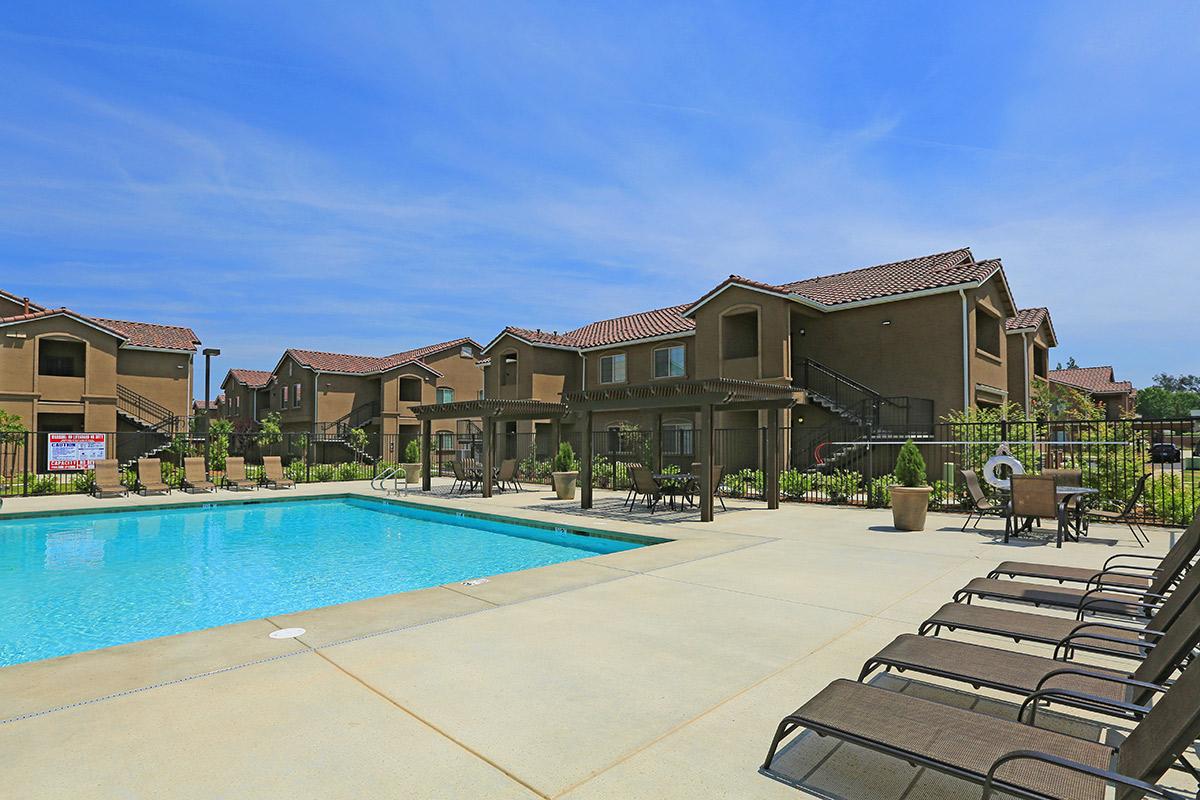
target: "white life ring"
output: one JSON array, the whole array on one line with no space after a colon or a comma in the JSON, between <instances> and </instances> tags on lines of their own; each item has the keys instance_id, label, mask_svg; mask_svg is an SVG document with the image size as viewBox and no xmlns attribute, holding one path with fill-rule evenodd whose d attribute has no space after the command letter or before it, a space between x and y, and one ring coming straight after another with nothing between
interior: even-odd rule
<instances>
[{"instance_id":1,"label":"white life ring","mask_svg":"<svg viewBox=\"0 0 1200 800\"><path fill-rule=\"evenodd\" d=\"M1015 458L1009 455L995 455L988 460L984 466L983 473L984 480L991 486L998 489L1009 490L1011 483L1010 479L998 477L997 471L1000 466L1008 466L1013 475L1024 475L1025 471L1022 464Z\"/></svg>"}]
</instances>

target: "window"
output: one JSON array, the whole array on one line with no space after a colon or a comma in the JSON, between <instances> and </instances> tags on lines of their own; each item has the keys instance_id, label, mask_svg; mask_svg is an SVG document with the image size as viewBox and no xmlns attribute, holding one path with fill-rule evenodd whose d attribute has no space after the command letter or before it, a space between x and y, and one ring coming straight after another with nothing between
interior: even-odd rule
<instances>
[{"instance_id":1,"label":"window","mask_svg":"<svg viewBox=\"0 0 1200 800\"><path fill-rule=\"evenodd\" d=\"M500 385L515 385L517 382L517 373L518 361L516 353L505 353L501 359L501 364Z\"/></svg>"},{"instance_id":2,"label":"window","mask_svg":"<svg viewBox=\"0 0 1200 800\"><path fill-rule=\"evenodd\" d=\"M447 431L438 431L436 434L436 446L439 451L453 451L455 448L455 436L453 432Z\"/></svg>"},{"instance_id":3,"label":"window","mask_svg":"<svg viewBox=\"0 0 1200 800\"><path fill-rule=\"evenodd\" d=\"M1048 353L1047 349L1035 345L1033 349L1033 370L1034 374L1045 379L1048 375Z\"/></svg>"},{"instance_id":4,"label":"window","mask_svg":"<svg viewBox=\"0 0 1200 800\"><path fill-rule=\"evenodd\" d=\"M281 387L280 395L281 401L281 408L287 408L288 404L288 387L285 385Z\"/></svg>"},{"instance_id":5,"label":"window","mask_svg":"<svg viewBox=\"0 0 1200 800\"><path fill-rule=\"evenodd\" d=\"M439 404L454 403L454 388L438 387L436 393L436 402Z\"/></svg>"},{"instance_id":6,"label":"window","mask_svg":"<svg viewBox=\"0 0 1200 800\"><path fill-rule=\"evenodd\" d=\"M473 346L469 345L462 345L460 348L460 357L467 358L473 358L475 354Z\"/></svg>"},{"instance_id":7,"label":"window","mask_svg":"<svg viewBox=\"0 0 1200 800\"><path fill-rule=\"evenodd\" d=\"M685 373L685 347L681 345L667 346L653 350L653 377L658 378L684 377Z\"/></svg>"},{"instance_id":8,"label":"window","mask_svg":"<svg viewBox=\"0 0 1200 800\"><path fill-rule=\"evenodd\" d=\"M599 361L600 373L600 383L620 383L626 381L626 359L625 354L615 354L601 357Z\"/></svg>"},{"instance_id":9,"label":"window","mask_svg":"<svg viewBox=\"0 0 1200 800\"><path fill-rule=\"evenodd\" d=\"M399 382L399 398L400 402L412 403L413 402L419 403L421 401L422 387L422 383L420 379L414 378L401 378Z\"/></svg>"},{"instance_id":10,"label":"window","mask_svg":"<svg viewBox=\"0 0 1200 800\"><path fill-rule=\"evenodd\" d=\"M759 353L758 330L758 313L755 309L726 315L722 319L722 351L724 359L736 359L757 357Z\"/></svg>"},{"instance_id":11,"label":"window","mask_svg":"<svg viewBox=\"0 0 1200 800\"><path fill-rule=\"evenodd\" d=\"M662 449L663 455L682 456L692 456L694 452L693 443L693 428L691 423L687 421L669 421L662 424Z\"/></svg>"},{"instance_id":12,"label":"window","mask_svg":"<svg viewBox=\"0 0 1200 800\"><path fill-rule=\"evenodd\" d=\"M293 386L293 395L292 400L294 408L299 408L301 405L301 384L296 382Z\"/></svg>"},{"instance_id":13,"label":"window","mask_svg":"<svg viewBox=\"0 0 1200 800\"><path fill-rule=\"evenodd\" d=\"M77 377L84 377L84 370L86 346L81 342L47 339L43 339L39 341L38 352L38 374L48 376Z\"/></svg>"},{"instance_id":14,"label":"window","mask_svg":"<svg viewBox=\"0 0 1200 800\"><path fill-rule=\"evenodd\" d=\"M976 344L977 349L999 358L1001 354L1002 326L1002 321L982 306L976 305L975 322Z\"/></svg>"}]
</instances>

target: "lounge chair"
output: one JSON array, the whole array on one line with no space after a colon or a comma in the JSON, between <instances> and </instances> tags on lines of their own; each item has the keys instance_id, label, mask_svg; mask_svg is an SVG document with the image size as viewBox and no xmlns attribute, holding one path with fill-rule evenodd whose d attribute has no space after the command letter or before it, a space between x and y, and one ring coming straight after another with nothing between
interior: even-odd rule
<instances>
[{"instance_id":1,"label":"lounge chair","mask_svg":"<svg viewBox=\"0 0 1200 800\"><path fill-rule=\"evenodd\" d=\"M450 461L454 476L454 481L451 488L451 492L465 493L468 489L472 492L478 486L479 481L474 474L468 473L461 461L457 459Z\"/></svg>"},{"instance_id":2,"label":"lounge chair","mask_svg":"<svg viewBox=\"0 0 1200 800\"><path fill-rule=\"evenodd\" d=\"M1200 594L1200 570L1190 570L1168 598L1155 608L1143 628L1114 623L1085 620L1082 612L1075 619L1010 609L948 602L922 623L918 630L921 635L939 635L943 627L952 631L959 629L1021 641L1055 645L1055 655L1060 651L1079 650L1123 657L1144 658L1175 620Z\"/></svg>"},{"instance_id":3,"label":"lounge chair","mask_svg":"<svg viewBox=\"0 0 1200 800\"><path fill-rule=\"evenodd\" d=\"M987 497L980 484L977 473L973 470L961 470L968 491L969 513L967 519L960 530L964 532L974 519L976 526L986 516L1006 516L1006 505Z\"/></svg>"},{"instance_id":4,"label":"lounge chair","mask_svg":"<svg viewBox=\"0 0 1200 800\"><path fill-rule=\"evenodd\" d=\"M663 497L663 490L654 479L649 469L643 466L635 466L630 469L630 475L633 482L633 493L628 505L631 512L640 500L644 500L651 514L652 514Z\"/></svg>"},{"instance_id":5,"label":"lounge chair","mask_svg":"<svg viewBox=\"0 0 1200 800\"><path fill-rule=\"evenodd\" d=\"M1117 748L1103 744L849 680L837 680L779 723L760 773L798 789L806 787L772 766L781 742L795 731L803 728L982 785L985 800L996 790L1038 800L1098 800L1110 783L1119 786L1119 800L1148 797L1184 800L1183 795L1153 786L1200 735L1200 669L1189 669L1155 704Z\"/></svg>"},{"instance_id":6,"label":"lounge chair","mask_svg":"<svg viewBox=\"0 0 1200 800\"><path fill-rule=\"evenodd\" d=\"M633 501L636 494L636 485L632 479L632 469L635 467L641 467L645 466L638 462L618 462L618 464L624 467L625 474L629 477L630 485L623 506L632 508ZM617 470L614 466L614 476ZM614 484L616 482L614 477Z\"/></svg>"},{"instance_id":7,"label":"lounge chair","mask_svg":"<svg viewBox=\"0 0 1200 800\"><path fill-rule=\"evenodd\" d=\"M1144 493L1147 481L1150 477L1150 473L1145 473L1138 479L1133 492L1121 511L1111 511L1100 509L1089 509L1084 512L1085 519L1094 519L1109 523L1122 523L1127 526L1138 542L1142 546L1149 542L1149 537L1134 518L1134 512L1137 504Z\"/></svg>"},{"instance_id":8,"label":"lounge chair","mask_svg":"<svg viewBox=\"0 0 1200 800\"><path fill-rule=\"evenodd\" d=\"M202 492L216 491L216 485L207 479L204 457L185 457L184 462L185 474L181 485L184 491Z\"/></svg>"},{"instance_id":9,"label":"lounge chair","mask_svg":"<svg viewBox=\"0 0 1200 800\"><path fill-rule=\"evenodd\" d=\"M284 472L280 456L264 456L263 460L264 474L264 484L270 489L295 488L296 484L294 480L287 477Z\"/></svg>"},{"instance_id":10,"label":"lounge chair","mask_svg":"<svg viewBox=\"0 0 1200 800\"><path fill-rule=\"evenodd\" d=\"M171 490L170 486L162 480L162 469L160 460L156 458L139 458L137 462L138 489L144 496L152 493L157 494L169 494Z\"/></svg>"},{"instance_id":11,"label":"lounge chair","mask_svg":"<svg viewBox=\"0 0 1200 800\"><path fill-rule=\"evenodd\" d=\"M247 478L245 466L244 457L229 456L226 460L226 468L223 480L224 487L232 490L251 489L256 489L259 484L258 480Z\"/></svg>"},{"instance_id":12,"label":"lounge chair","mask_svg":"<svg viewBox=\"0 0 1200 800\"><path fill-rule=\"evenodd\" d=\"M94 462L94 481L92 494L96 497L100 498L116 496L128 496L129 488L122 483L118 461L114 459L105 459Z\"/></svg>"},{"instance_id":13,"label":"lounge chair","mask_svg":"<svg viewBox=\"0 0 1200 800\"><path fill-rule=\"evenodd\" d=\"M516 459L506 459L501 462L500 467L497 473L497 486L502 492L506 489L521 490L522 488L517 477L517 469L518 463Z\"/></svg>"},{"instance_id":14,"label":"lounge chair","mask_svg":"<svg viewBox=\"0 0 1200 800\"><path fill-rule=\"evenodd\" d=\"M1200 640L1200 604L1190 603L1132 672L1073 662L949 639L902 634L865 662L859 676L861 682L878 668L920 673L1023 696L1027 707L1048 700L1094 712L1132 719L1146 712L1154 696L1164 691L1168 680L1187 658Z\"/></svg>"},{"instance_id":15,"label":"lounge chair","mask_svg":"<svg viewBox=\"0 0 1200 800\"><path fill-rule=\"evenodd\" d=\"M1058 501L1055 482L1052 477L1028 475L1013 475L1011 479L1011 500L1008 511L1004 539L1005 543L1021 529L1017 521L1022 518L1026 520L1049 518L1055 519L1057 523L1056 547L1061 548L1065 529L1065 511Z\"/></svg>"},{"instance_id":16,"label":"lounge chair","mask_svg":"<svg viewBox=\"0 0 1200 800\"><path fill-rule=\"evenodd\" d=\"M1009 561L1002 562L986 576L992 578L1000 576L1034 578L1092 585L1102 580L1106 585L1121 586L1156 591L1154 578L1164 573L1176 574L1181 566L1190 563L1200 551L1200 509L1192 522L1172 548L1161 558L1136 554L1119 554L1109 557L1100 569L1085 568L1029 562ZM1122 564L1127 559L1143 560L1148 564ZM1161 592L1166 586L1160 586L1156 589Z\"/></svg>"}]
</instances>

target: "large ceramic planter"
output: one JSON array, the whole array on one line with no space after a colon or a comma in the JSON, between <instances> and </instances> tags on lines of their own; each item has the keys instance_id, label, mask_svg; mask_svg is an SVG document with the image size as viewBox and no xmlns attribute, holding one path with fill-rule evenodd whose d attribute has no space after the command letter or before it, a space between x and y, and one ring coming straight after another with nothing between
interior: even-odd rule
<instances>
[{"instance_id":1,"label":"large ceramic planter","mask_svg":"<svg viewBox=\"0 0 1200 800\"><path fill-rule=\"evenodd\" d=\"M399 466L404 470L406 477L406 481L409 483L415 483L420 482L422 466L420 463L406 463Z\"/></svg>"},{"instance_id":2,"label":"large ceramic planter","mask_svg":"<svg viewBox=\"0 0 1200 800\"><path fill-rule=\"evenodd\" d=\"M924 530L929 502L932 488L927 486L921 487L906 487L893 485L890 490L894 525L897 529L907 531L919 531Z\"/></svg>"},{"instance_id":3,"label":"large ceramic planter","mask_svg":"<svg viewBox=\"0 0 1200 800\"><path fill-rule=\"evenodd\" d=\"M553 472L552 477L553 485L558 499L563 500L574 500L579 473L573 471L571 472Z\"/></svg>"}]
</instances>

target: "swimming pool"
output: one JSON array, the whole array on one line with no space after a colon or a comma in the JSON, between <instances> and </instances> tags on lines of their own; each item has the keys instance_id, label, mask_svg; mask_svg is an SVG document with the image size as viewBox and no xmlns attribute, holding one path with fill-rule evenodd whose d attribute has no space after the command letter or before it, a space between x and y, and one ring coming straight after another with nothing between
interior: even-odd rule
<instances>
[{"instance_id":1,"label":"swimming pool","mask_svg":"<svg viewBox=\"0 0 1200 800\"><path fill-rule=\"evenodd\" d=\"M556 563L634 548L646 544L356 498L340 498L218 504L149 510L0 520L0 666L115 645L139 640Z\"/></svg>"}]
</instances>

